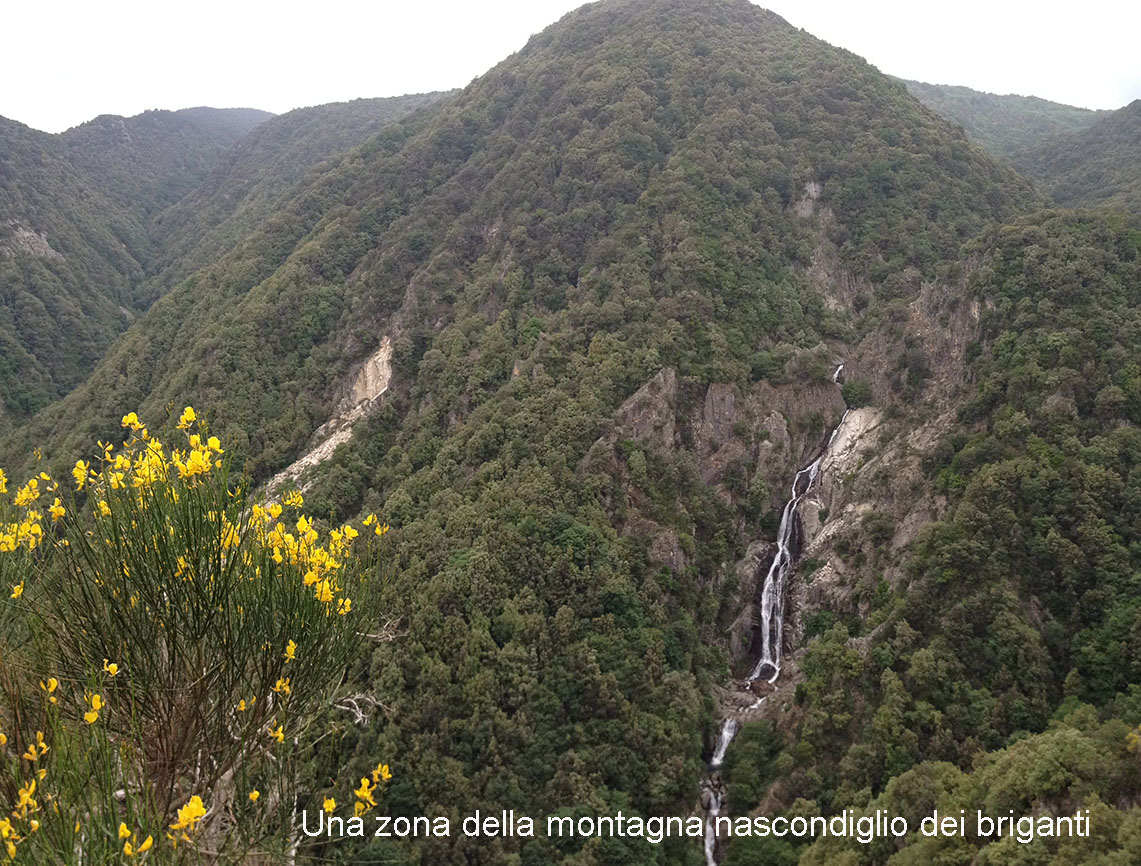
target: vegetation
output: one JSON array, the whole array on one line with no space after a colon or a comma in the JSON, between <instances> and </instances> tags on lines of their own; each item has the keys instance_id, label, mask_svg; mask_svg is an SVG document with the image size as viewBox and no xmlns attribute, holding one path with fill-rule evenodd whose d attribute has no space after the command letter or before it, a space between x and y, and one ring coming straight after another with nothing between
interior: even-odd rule
<instances>
[{"instance_id":1,"label":"vegetation","mask_svg":"<svg viewBox=\"0 0 1141 866\"><path fill-rule=\"evenodd\" d=\"M935 450L909 456L907 484L943 510L908 551L891 550L896 514L864 509L804 571L843 557L862 575L860 610L806 610L804 651L788 667L787 712L742 728L723 766L729 811L832 815L843 809L1001 808L1050 814L1090 807L1102 834L1086 851L1046 842L1032 850L976 839L888 848L734 840L724 864L1125 863L1135 852L1141 646L1135 574L1141 573L1141 372L1132 360L1141 339L1141 233L1122 215L1047 211L1029 184L860 58L822 43L744 0L613 0L580 8L459 93L308 109L262 123L224 153L194 191L141 225L61 156L58 143L12 125L12 190L79 189L108 209L85 235L77 213L46 241L64 260L23 248L0 260L13 352L4 354L6 412L35 415L0 437L0 459L32 480L7 510L0 578L12 596L0 615L8 801L28 805L29 765L69 757L40 781L73 810L31 832L30 810L12 818L22 852L68 852L81 842L109 860L146 843L174 860L224 843L226 857L282 858L294 807L371 802L394 764L384 810L398 817L483 813L680 815L692 811L712 729L713 692L733 668L725 634L739 613L737 563L751 542L773 535L798 458L816 453L845 405L880 410L910 450L932 368L905 328L953 329L929 308L977 316L978 337L958 355L953 404L923 404L945 429ZM305 853L334 862L402 859L435 864L696 864L692 843L452 837L335 842ZM108 258L118 304L139 315L110 349L93 342L90 376L68 348L69 380L45 366L55 307L25 332L30 301L89 285L66 270L90 261L73 236ZM393 349L385 397L358 408L351 438L300 480L310 515L283 517L250 493L300 456L324 423L346 407L356 373L386 338ZM370 555L347 557L348 537L382 531L388 581L378 582ZM177 456L115 406L185 427ZM173 413L188 401L216 420L210 432ZM81 488L71 500L48 488L72 469ZM338 578L309 567L327 554L348 573ZM838 355L852 362L841 390L829 378ZM164 835L181 822L192 844L174 849ZM133 430L124 451L91 446L120 436ZM893 464L867 461L887 488ZM95 301L72 319L98 322ZM1024 130L1036 102L1016 105Z\"/></svg>"},{"instance_id":2,"label":"vegetation","mask_svg":"<svg viewBox=\"0 0 1141 866\"><path fill-rule=\"evenodd\" d=\"M16 424L65 394L86 378L116 337L175 280L231 248L274 209L288 190L318 163L362 141L389 122L435 101L436 94L304 108L261 125L269 115L252 109L152 111L130 118L103 116L59 135L44 134L0 117L0 373L0 429Z\"/></svg>"},{"instance_id":3,"label":"vegetation","mask_svg":"<svg viewBox=\"0 0 1141 866\"><path fill-rule=\"evenodd\" d=\"M0 797L5 805L0 831L9 858L24 863L62 863L81 853L84 862L109 863L149 852L151 862L248 862L251 855L284 857L295 841L294 810L324 800L298 786L314 745L337 728L331 705L344 694L343 673L369 621L369 601L376 595L377 565L367 542L388 530L371 517L358 528L346 524L322 534L305 515L293 516L304 501L293 493L285 505L253 503L229 475L225 449L187 407L172 434L181 443L168 448L131 413L121 419L130 437L120 449L103 443L97 462L78 461L72 472L75 495L42 471L14 490L0 471L0 556L0 579L7 597L0 611ZM356 788L357 814L375 806L377 776ZM387 781L391 772L382 764L376 771Z\"/></svg>"},{"instance_id":4,"label":"vegetation","mask_svg":"<svg viewBox=\"0 0 1141 866\"><path fill-rule=\"evenodd\" d=\"M193 108L176 111L151 110L131 118L105 115L70 129L58 136L67 161L124 209L144 220L176 202L199 185L230 146L274 115L254 109Z\"/></svg>"},{"instance_id":5,"label":"vegetation","mask_svg":"<svg viewBox=\"0 0 1141 866\"><path fill-rule=\"evenodd\" d=\"M976 91L966 87L930 84L913 81L903 81L908 91L930 108L963 128L969 138L994 155L1006 159L1013 159L1022 151L1035 148L1056 136L1079 133L1090 128L1110 113L1105 111L1097 111L1056 103L1033 96L1001 95Z\"/></svg>"},{"instance_id":6,"label":"vegetation","mask_svg":"<svg viewBox=\"0 0 1141 866\"><path fill-rule=\"evenodd\" d=\"M1136 169L1141 152L1141 99L1110 114L1084 131L1060 135L1016 155L1013 161L1022 172L1037 182L1061 205L1077 207L1107 207L1135 213L1141 212L1141 180Z\"/></svg>"},{"instance_id":7,"label":"vegetation","mask_svg":"<svg viewBox=\"0 0 1141 866\"><path fill-rule=\"evenodd\" d=\"M1135 799L1141 792L1136 750L1138 668L1131 636L1139 623L1135 587L1141 522L1136 511L1141 397L1128 350L1140 334L1141 234L1123 218L1047 212L995 230L977 242L985 253L971 290L988 309L974 365L978 385L931 466L931 486L952 498L944 519L929 525L908 563L909 579L885 605L887 625L864 655L849 648L847 628L838 624L809 647L797 693L804 714L796 742L779 758L766 753L745 770L732 763L749 759L730 749L730 774L769 773L778 765L786 771L773 790L786 808L823 812L890 807L908 816L934 807L1058 815L1089 806L1099 824L1096 842L1037 841L1034 863L1129 863ZM923 841L917 834L899 854L831 842L810 848L800 863L906 864L937 856L945 863L1019 863L1013 842L989 845L985 839Z\"/></svg>"}]
</instances>

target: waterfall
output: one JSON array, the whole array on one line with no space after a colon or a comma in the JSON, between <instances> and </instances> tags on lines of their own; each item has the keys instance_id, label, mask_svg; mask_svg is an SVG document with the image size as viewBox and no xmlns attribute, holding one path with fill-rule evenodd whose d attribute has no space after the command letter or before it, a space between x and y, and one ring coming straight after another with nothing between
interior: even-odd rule
<instances>
[{"instance_id":1,"label":"waterfall","mask_svg":"<svg viewBox=\"0 0 1141 866\"><path fill-rule=\"evenodd\" d=\"M779 676L782 650L786 581L795 563L796 555L794 535L799 525L799 506L812 490L817 480L822 463L850 410L846 410L839 423L832 431L823 452L795 475L788 500L783 509L777 536L777 549L763 585L761 596L762 644L760 657L746 681L751 683L763 678L773 684ZM715 825L723 804L722 791L712 786L706 821L704 847L707 866L718 866L715 857L716 840ZM709 763L709 779L715 779L715 772L721 767L727 750L739 727L737 719L726 717L723 721L715 751ZM832 382L839 384L845 365L839 364L833 373ZM755 709L764 702L761 696L748 709Z\"/></svg>"},{"instance_id":2,"label":"waterfall","mask_svg":"<svg viewBox=\"0 0 1141 866\"><path fill-rule=\"evenodd\" d=\"M723 762L726 751L738 728L738 721L728 716L723 722L715 751L709 765L710 769L716 769L720 767Z\"/></svg>"},{"instance_id":3,"label":"waterfall","mask_svg":"<svg viewBox=\"0 0 1141 866\"><path fill-rule=\"evenodd\" d=\"M704 838L704 848L707 866L718 866L715 856L716 840L715 823L720 811L722 803L720 791L712 790Z\"/></svg>"}]
</instances>

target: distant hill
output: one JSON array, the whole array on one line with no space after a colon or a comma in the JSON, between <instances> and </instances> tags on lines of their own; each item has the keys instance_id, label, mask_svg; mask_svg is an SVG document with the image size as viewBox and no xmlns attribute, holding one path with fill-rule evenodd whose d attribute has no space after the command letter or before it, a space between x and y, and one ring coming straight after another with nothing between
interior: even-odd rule
<instances>
[{"instance_id":1,"label":"distant hill","mask_svg":"<svg viewBox=\"0 0 1141 866\"><path fill-rule=\"evenodd\" d=\"M1087 129L1055 137L1014 155L1013 162L1018 169L1038 183L1061 205L1079 207L1107 207L1141 213L1141 100L1136 100L1128 105L1105 116Z\"/></svg>"},{"instance_id":2,"label":"distant hill","mask_svg":"<svg viewBox=\"0 0 1141 866\"><path fill-rule=\"evenodd\" d=\"M316 165L359 144L389 124L415 111L436 103L448 93L431 93L388 98L364 99L298 109L276 117L259 126L226 153L194 191L156 218L151 229L167 260L155 279L148 281L147 296L151 301L178 279L211 262L254 228L280 205L282 198Z\"/></svg>"},{"instance_id":3,"label":"distant hill","mask_svg":"<svg viewBox=\"0 0 1141 866\"><path fill-rule=\"evenodd\" d=\"M218 109L201 107L176 111L152 110L130 118L103 115L59 135L67 159L77 168L85 173L120 205L145 218L172 204L197 187L213 167L224 150L259 124L274 116L270 113L254 109Z\"/></svg>"},{"instance_id":4,"label":"distant hill","mask_svg":"<svg viewBox=\"0 0 1141 866\"><path fill-rule=\"evenodd\" d=\"M302 109L278 118L260 110L197 108L174 111L149 111L131 118L104 115L55 136L0 117L0 347L0 427L20 419L64 395L87 376L117 335L174 281L232 246L278 206L281 196L318 163L365 140L392 121L441 98L441 93L420 96L367 100Z\"/></svg>"},{"instance_id":5,"label":"distant hill","mask_svg":"<svg viewBox=\"0 0 1141 866\"><path fill-rule=\"evenodd\" d=\"M141 219L71 160L62 139L0 117L0 348L0 418L29 414L69 390L87 374L116 335L128 324L133 304L132 289L143 278L143 264L153 251Z\"/></svg>"},{"instance_id":6,"label":"distant hill","mask_svg":"<svg viewBox=\"0 0 1141 866\"><path fill-rule=\"evenodd\" d=\"M966 87L934 84L903 80L909 91L925 104L946 118L963 127L968 137L995 155L1009 158L1022 149L1034 146L1055 135L1087 129L1108 113L1053 102L1033 96L1001 95L977 91Z\"/></svg>"}]
</instances>

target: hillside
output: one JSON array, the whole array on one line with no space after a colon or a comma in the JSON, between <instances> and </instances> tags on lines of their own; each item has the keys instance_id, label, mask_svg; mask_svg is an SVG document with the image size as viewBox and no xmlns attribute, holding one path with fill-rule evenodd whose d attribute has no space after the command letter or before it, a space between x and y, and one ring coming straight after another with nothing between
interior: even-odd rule
<instances>
[{"instance_id":1,"label":"hillside","mask_svg":"<svg viewBox=\"0 0 1141 866\"><path fill-rule=\"evenodd\" d=\"M368 728L324 747L321 767L360 764L371 754L400 756L388 806L397 813L631 808L643 814L681 814L693 808L720 705L713 695L750 659L748 634L731 647L727 635L758 578L735 571L748 549L773 536L793 473L819 451L845 407L832 370L850 354L856 388L885 405L926 407L950 363L925 347L960 298L962 243L1040 203L1028 185L858 57L827 45L744 1L616 0L573 12L432 113L406 117L304 179L259 227L222 257L171 288L133 325L83 386L4 443L8 455L42 443L53 462L70 465L90 441L117 437L125 411L160 420L170 406L198 406L255 484L285 470L282 483L303 485L309 507L332 520L373 509L393 526L382 604L402 636L358 658L353 680L386 706ZM576 856L577 846L516 839L469 845L460 840L421 840L416 856L433 863L580 862L686 862L694 847L615 842ZM908 317L921 291L929 318ZM295 476L288 467L307 453L309 470ZM395 853L379 842L359 856Z\"/></svg>"},{"instance_id":2,"label":"hillside","mask_svg":"<svg viewBox=\"0 0 1141 866\"><path fill-rule=\"evenodd\" d=\"M1032 96L1000 95L976 91L966 87L934 84L903 80L906 87L916 98L952 122L962 126L968 137L994 155L1009 159L1020 151L1038 146L1054 136L1086 130L1108 115L1108 111L1096 111L1058 103Z\"/></svg>"},{"instance_id":3,"label":"hillside","mask_svg":"<svg viewBox=\"0 0 1141 866\"><path fill-rule=\"evenodd\" d=\"M196 108L177 111L150 111L132 118L102 116L56 136L0 118L2 172L0 176L0 340L6 348L0 367L0 427L17 422L67 393L89 374L116 336L173 281L233 246L271 213L285 193L321 161L361 143L390 122L438 99L438 94L373 100L301 109L278 118L257 110Z\"/></svg>"},{"instance_id":4,"label":"hillside","mask_svg":"<svg viewBox=\"0 0 1141 866\"><path fill-rule=\"evenodd\" d=\"M123 208L145 221L195 189L212 169L224 151L251 130L274 115L267 112L251 109L192 108L176 111L152 110L130 118L103 115L58 135L66 160Z\"/></svg>"},{"instance_id":5,"label":"hillside","mask_svg":"<svg viewBox=\"0 0 1141 866\"><path fill-rule=\"evenodd\" d=\"M133 303L132 290L153 250L140 220L70 161L60 139L0 117L0 346L0 428L8 415L27 415L71 389L89 372L128 321Z\"/></svg>"},{"instance_id":6,"label":"hillside","mask_svg":"<svg viewBox=\"0 0 1141 866\"><path fill-rule=\"evenodd\" d=\"M1141 212L1141 174L1137 167L1141 158L1141 99L1110 114L1085 130L1057 136L1014 155L1013 162L1024 174L1037 182L1061 205L1076 207L1107 207L1135 213Z\"/></svg>"},{"instance_id":7,"label":"hillside","mask_svg":"<svg viewBox=\"0 0 1141 866\"><path fill-rule=\"evenodd\" d=\"M148 282L145 294L152 299L181 278L215 260L272 214L291 190L317 165L362 143L390 123L439 101L448 94L438 93L386 98L364 99L293 110L260 125L226 153L192 191L153 220L152 231L163 252L163 265Z\"/></svg>"}]
</instances>

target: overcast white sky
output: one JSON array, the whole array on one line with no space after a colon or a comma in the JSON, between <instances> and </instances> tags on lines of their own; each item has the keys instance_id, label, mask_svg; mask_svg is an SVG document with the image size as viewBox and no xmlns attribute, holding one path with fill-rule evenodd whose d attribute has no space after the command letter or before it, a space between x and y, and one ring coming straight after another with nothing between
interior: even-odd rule
<instances>
[{"instance_id":1,"label":"overcast white sky","mask_svg":"<svg viewBox=\"0 0 1141 866\"><path fill-rule=\"evenodd\" d=\"M55 133L103 113L132 115L151 108L181 108L199 105L256 107L279 113L296 107L359 98L461 87L522 46L529 37L582 3L575 0L331 0L310 4L204 0L188 3L123 0L106 3L43 0L39 3L5 3L3 48L0 52L0 115ZM1141 96L1141 69L1136 42L1141 31L1141 4L1124 0L1085 0L1062 16L1053 3L960 0L931 3L920 0L767 0L761 3L814 35L864 56L884 72L934 83L960 84L991 92L1028 94L1092 108L1117 108Z\"/></svg>"}]
</instances>

